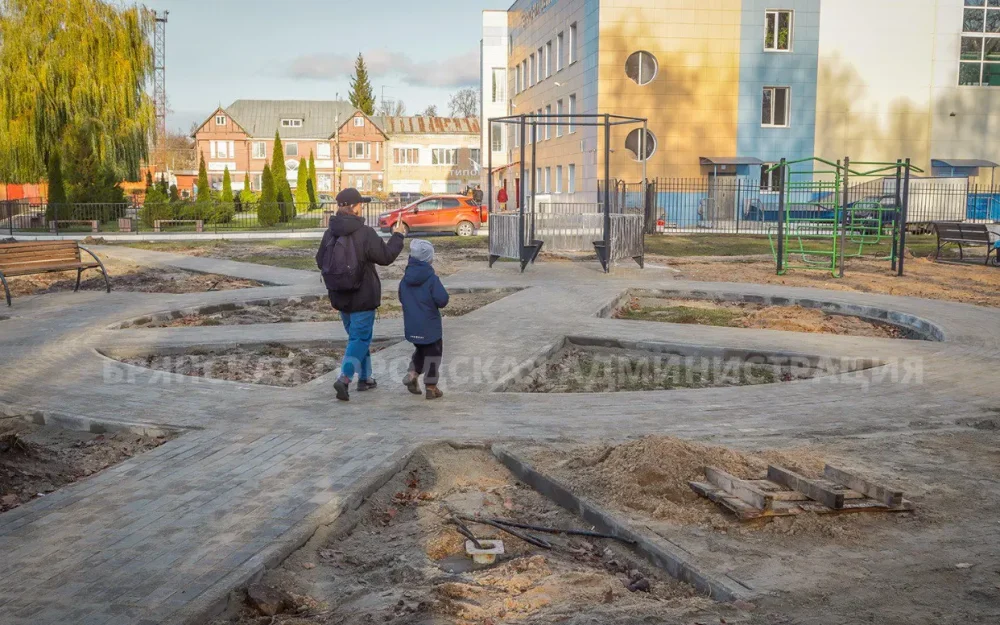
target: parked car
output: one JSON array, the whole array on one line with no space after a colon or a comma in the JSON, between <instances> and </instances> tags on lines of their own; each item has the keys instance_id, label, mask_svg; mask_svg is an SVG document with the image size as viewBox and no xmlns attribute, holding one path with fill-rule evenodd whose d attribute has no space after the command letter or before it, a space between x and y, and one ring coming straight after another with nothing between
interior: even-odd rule
<instances>
[{"instance_id":1,"label":"parked car","mask_svg":"<svg viewBox=\"0 0 1000 625\"><path fill-rule=\"evenodd\" d=\"M401 215L406 233L415 232L453 232L461 236L473 236L488 218L488 210L485 205L477 204L469 197L458 195L432 195L395 210L379 214L379 224L382 231L389 233Z\"/></svg>"},{"instance_id":2,"label":"parked car","mask_svg":"<svg viewBox=\"0 0 1000 625\"><path fill-rule=\"evenodd\" d=\"M416 192L393 192L388 194L388 202L400 205L407 205L417 201L423 198L423 194Z\"/></svg>"}]
</instances>

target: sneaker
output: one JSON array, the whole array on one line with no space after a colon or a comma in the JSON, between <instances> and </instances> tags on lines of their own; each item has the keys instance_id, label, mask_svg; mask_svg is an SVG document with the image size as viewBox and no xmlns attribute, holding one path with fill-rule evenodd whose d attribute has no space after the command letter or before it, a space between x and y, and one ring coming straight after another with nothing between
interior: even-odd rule
<instances>
[{"instance_id":1,"label":"sneaker","mask_svg":"<svg viewBox=\"0 0 1000 625\"><path fill-rule=\"evenodd\" d=\"M427 386L425 395L427 400L437 399L443 397L443 392L439 390L436 386Z\"/></svg>"},{"instance_id":2,"label":"sneaker","mask_svg":"<svg viewBox=\"0 0 1000 625\"><path fill-rule=\"evenodd\" d=\"M420 395L421 393L419 386L418 380L418 376L408 375L404 378L403 383L409 392L416 395Z\"/></svg>"},{"instance_id":3,"label":"sneaker","mask_svg":"<svg viewBox=\"0 0 1000 625\"><path fill-rule=\"evenodd\" d=\"M342 377L340 377L334 382L333 386L336 392L336 399L343 401L349 401L349 394L348 385L349 381Z\"/></svg>"},{"instance_id":4,"label":"sneaker","mask_svg":"<svg viewBox=\"0 0 1000 625\"><path fill-rule=\"evenodd\" d=\"M358 392L362 392L375 389L377 386L377 381L373 378L369 380L359 380L357 387Z\"/></svg>"}]
</instances>

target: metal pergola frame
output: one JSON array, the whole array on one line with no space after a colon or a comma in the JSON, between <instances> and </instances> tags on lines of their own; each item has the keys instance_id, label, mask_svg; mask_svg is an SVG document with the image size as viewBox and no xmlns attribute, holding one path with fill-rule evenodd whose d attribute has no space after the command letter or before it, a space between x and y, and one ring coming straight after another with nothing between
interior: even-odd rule
<instances>
[{"instance_id":1,"label":"metal pergola frame","mask_svg":"<svg viewBox=\"0 0 1000 625\"><path fill-rule=\"evenodd\" d=\"M487 152L488 156L487 167L489 173L487 182L488 212L492 216L494 208L492 149L493 124L516 124L519 138L519 177L518 202L520 230L518 246L522 273L528 263L534 261L541 249L542 242L534 239L534 219L529 242L525 240L524 224L526 204L525 164L526 156L526 127L531 126L531 191L532 215L535 211L538 131L538 127L565 125L567 120L573 120L573 126L604 128L604 180L602 201L604 214L603 237L601 241L594 241L594 247L605 273L610 270L611 219L610 214L610 134L612 126L642 124L639 150L643 182L647 181L647 169L646 142L648 134L648 119L607 113L599 114L545 114L529 113L520 115L491 118L487 120ZM490 253L489 260L490 268L499 257ZM635 259L642 267L642 256ZM488 237L492 243L492 233Z\"/></svg>"}]
</instances>

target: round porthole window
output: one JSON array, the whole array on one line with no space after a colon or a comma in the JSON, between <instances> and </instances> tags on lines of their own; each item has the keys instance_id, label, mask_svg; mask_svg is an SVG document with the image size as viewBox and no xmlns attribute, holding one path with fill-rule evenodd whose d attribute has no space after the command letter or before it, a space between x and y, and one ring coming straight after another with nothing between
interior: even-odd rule
<instances>
[{"instance_id":1,"label":"round porthole window","mask_svg":"<svg viewBox=\"0 0 1000 625\"><path fill-rule=\"evenodd\" d=\"M644 51L639 51L631 54L627 59L625 65L625 72L627 76L639 85L645 85L652 81L658 72L658 64L656 59L651 53Z\"/></svg>"},{"instance_id":2,"label":"round porthole window","mask_svg":"<svg viewBox=\"0 0 1000 625\"><path fill-rule=\"evenodd\" d=\"M640 155L643 151L641 144L642 130L637 128L631 131L627 136L625 142L625 148L631 153L633 158L638 161L649 159L656 152L657 143L655 135L651 131L646 130L645 153L645 157L641 159Z\"/></svg>"}]
</instances>

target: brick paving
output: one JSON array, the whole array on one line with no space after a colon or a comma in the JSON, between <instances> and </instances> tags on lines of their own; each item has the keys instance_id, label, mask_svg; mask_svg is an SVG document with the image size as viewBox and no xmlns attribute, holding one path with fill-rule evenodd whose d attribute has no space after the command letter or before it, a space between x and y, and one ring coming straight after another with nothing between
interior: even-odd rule
<instances>
[{"instance_id":1,"label":"brick paving","mask_svg":"<svg viewBox=\"0 0 1000 625\"><path fill-rule=\"evenodd\" d=\"M914 428L944 428L997 407L1000 394L993 375L1000 350L998 310L940 301L762 285L681 282L668 270L618 270L609 278L587 264L541 263L522 275L501 263L496 268L462 272L445 279L448 287L524 289L466 316L446 319L444 383L446 398L431 404L397 388L411 349L403 342L375 354L375 370L384 387L341 404L332 399L331 375L291 389L180 376L123 365L101 353L257 343L343 340L343 328L338 323L300 323L236 326L116 330L110 326L147 314L210 304L323 293L316 273L123 248L101 250L145 264L160 264L260 280L277 286L196 294L64 293L19 298L0 326L0 408L7 412L26 411L75 415L100 421L182 428L182 434L165 445L0 516L0 619L4 624L197 622L229 592L303 543L319 525L331 521L374 475L422 442L443 438L482 440L566 438L604 440L661 432L692 438L778 437L785 439L908 431ZM568 337L881 359L889 365L864 375L761 386L621 394L544 395L491 392L500 381L521 371L559 346ZM835 303L847 311L889 311L941 333L943 342L907 341L612 320L600 317L630 287ZM401 337L400 320L383 320L375 326L378 337ZM904 374L912 363L920 363L920 380L896 384L885 372Z\"/></svg>"}]
</instances>

